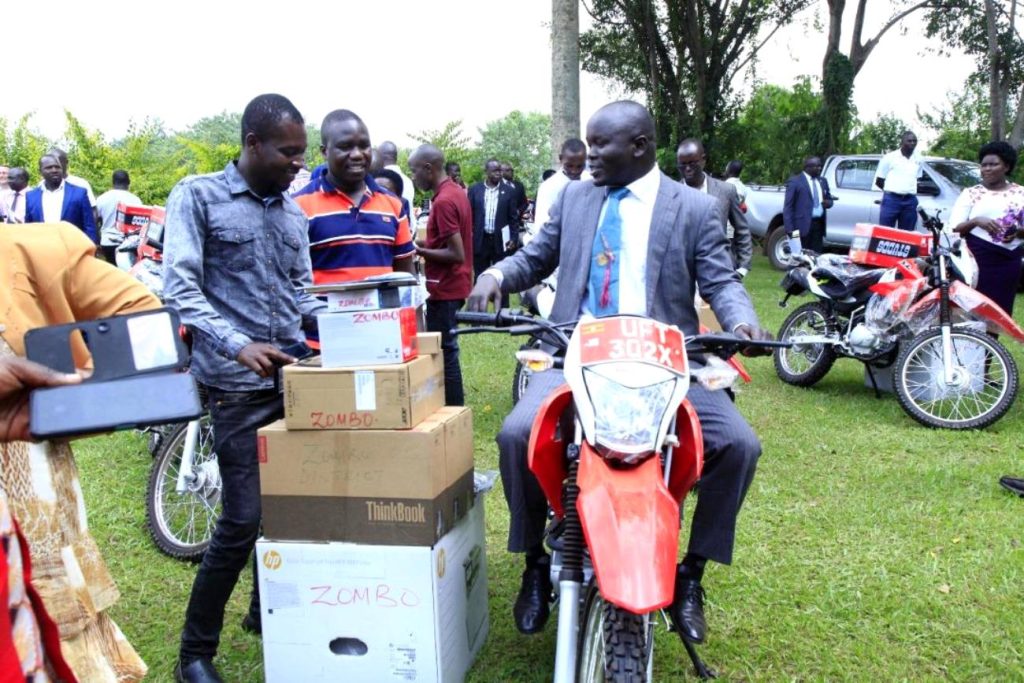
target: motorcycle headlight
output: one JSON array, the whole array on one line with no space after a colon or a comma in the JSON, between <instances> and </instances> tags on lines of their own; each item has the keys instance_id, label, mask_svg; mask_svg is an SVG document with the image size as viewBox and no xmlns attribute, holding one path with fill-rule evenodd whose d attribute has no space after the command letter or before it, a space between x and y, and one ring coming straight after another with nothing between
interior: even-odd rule
<instances>
[{"instance_id":1,"label":"motorcycle headlight","mask_svg":"<svg viewBox=\"0 0 1024 683\"><path fill-rule=\"evenodd\" d=\"M652 452L659 446L656 442L662 418L675 388L676 378L666 371L641 365L631 366L628 376L624 376L620 373L603 373L600 367L584 368L583 377L596 418L594 440L608 451L603 455L632 464L643 454Z\"/></svg>"}]
</instances>

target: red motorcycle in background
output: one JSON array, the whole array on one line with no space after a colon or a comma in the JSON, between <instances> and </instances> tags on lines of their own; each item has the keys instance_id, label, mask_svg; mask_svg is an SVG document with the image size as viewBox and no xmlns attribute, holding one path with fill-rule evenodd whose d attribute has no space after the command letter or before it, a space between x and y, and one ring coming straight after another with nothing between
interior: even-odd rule
<instances>
[{"instance_id":1,"label":"red motorcycle in background","mask_svg":"<svg viewBox=\"0 0 1024 683\"><path fill-rule=\"evenodd\" d=\"M562 366L567 383L545 400L534 421L529 446L529 466L545 494L555 517L545 540L551 551L552 583L558 593L558 622L554 681L655 681L652 669L656 614L673 603L682 503L703 470L703 444L700 421L685 396L692 378L711 389L727 389L740 374L724 360L746 346L777 347L780 342L750 342L727 335L700 335L686 340L680 329L640 316L624 315L560 324L504 310L497 313L459 313L456 320L476 326L458 329L457 333L494 332L534 336L564 354L564 360L536 348L521 350L516 356L534 372ZM713 677L690 642L683 641L699 677ZM700 367L690 364L696 355L704 356Z\"/></svg>"}]
</instances>

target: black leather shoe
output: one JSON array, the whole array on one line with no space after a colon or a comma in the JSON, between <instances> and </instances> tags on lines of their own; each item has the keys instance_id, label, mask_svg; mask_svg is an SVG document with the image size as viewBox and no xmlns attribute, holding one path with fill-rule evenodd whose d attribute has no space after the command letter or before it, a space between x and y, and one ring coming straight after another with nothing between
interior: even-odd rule
<instances>
[{"instance_id":1,"label":"black leather shoe","mask_svg":"<svg viewBox=\"0 0 1024 683\"><path fill-rule=\"evenodd\" d=\"M243 619L240 624L243 631L254 634L259 635L262 633L261 620L259 617L254 617L250 614L247 614Z\"/></svg>"},{"instance_id":2,"label":"black leather shoe","mask_svg":"<svg viewBox=\"0 0 1024 683\"><path fill-rule=\"evenodd\" d=\"M999 481L1000 485L1007 490L1019 496L1024 497L1024 479L1015 478L1007 476L1003 476Z\"/></svg>"},{"instance_id":3,"label":"black leather shoe","mask_svg":"<svg viewBox=\"0 0 1024 683\"><path fill-rule=\"evenodd\" d=\"M534 567L528 567L522 574L522 584L514 605L513 613L515 622L519 631L524 634L532 634L542 631L550 615L550 602L552 594L552 586L550 578L550 564L542 563Z\"/></svg>"},{"instance_id":4,"label":"black leather shoe","mask_svg":"<svg viewBox=\"0 0 1024 683\"><path fill-rule=\"evenodd\" d=\"M674 600L669 610L670 616L675 626L685 640L694 643L703 643L706 635L706 624L703 607L704 597L704 591L698 581L677 575L676 580Z\"/></svg>"},{"instance_id":5,"label":"black leather shoe","mask_svg":"<svg viewBox=\"0 0 1024 683\"><path fill-rule=\"evenodd\" d=\"M223 683L223 680L218 673L211 660L206 658L200 658L192 661L183 666L180 660L175 668L175 680L179 683Z\"/></svg>"}]
</instances>

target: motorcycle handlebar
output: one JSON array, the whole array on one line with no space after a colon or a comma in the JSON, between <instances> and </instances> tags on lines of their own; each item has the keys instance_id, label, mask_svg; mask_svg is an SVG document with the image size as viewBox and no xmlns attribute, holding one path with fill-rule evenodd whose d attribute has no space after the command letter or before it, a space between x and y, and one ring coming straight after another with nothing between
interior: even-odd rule
<instances>
[{"instance_id":1,"label":"motorcycle handlebar","mask_svg":"<svg viewBox=\"0 0 1024 683\"><path fill-rule=\"evenodd\" d=\"M489 326L499 326L500 311L496 312L477 312L461 311L456 313L456 321L463 324Z\"/></svg>"}]
</instances>

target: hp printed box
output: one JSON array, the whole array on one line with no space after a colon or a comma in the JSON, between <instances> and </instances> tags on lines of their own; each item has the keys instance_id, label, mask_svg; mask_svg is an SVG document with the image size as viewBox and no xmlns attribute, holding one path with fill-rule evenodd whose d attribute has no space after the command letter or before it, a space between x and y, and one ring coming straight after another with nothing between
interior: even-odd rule
<instances>
[{"instance_id":1,"label":"hp printed box","mask_svg":"<svg viewBox=\"0 0 1024 683\"><path fill-rule=\"evenodd\" d=\"M357 681L388 683L430 682L455 683L463 680L488 634L487 571L484 532L484 505L481 497L462 521L432 547L372 546L341 543L278 542L261 539L257 544L265 679L270 683Z\"/></svg>"}]
</instances>

